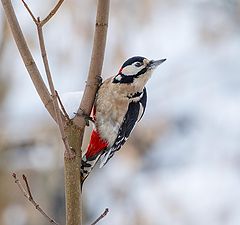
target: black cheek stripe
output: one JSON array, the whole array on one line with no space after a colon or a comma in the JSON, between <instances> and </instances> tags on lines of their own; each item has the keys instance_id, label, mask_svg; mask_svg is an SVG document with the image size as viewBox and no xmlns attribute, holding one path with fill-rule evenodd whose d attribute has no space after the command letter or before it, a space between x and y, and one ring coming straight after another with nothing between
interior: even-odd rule
<instances>
[{"instance_id":1,"label":"black cheek stripe","mask_svg":"<svg viewBox=\"0 0 240 225\"><path fill-rule=\"evenodd\" d=\"M119 80L114 78L113 81L113 83L133 83L134 79L134 78L138 78L141 75L147 72L148 69L145 67L136 74L134 75L125 75L121 73L120 72L117 76L121 75L121 79Z\"/></svg>"}]
</instances>

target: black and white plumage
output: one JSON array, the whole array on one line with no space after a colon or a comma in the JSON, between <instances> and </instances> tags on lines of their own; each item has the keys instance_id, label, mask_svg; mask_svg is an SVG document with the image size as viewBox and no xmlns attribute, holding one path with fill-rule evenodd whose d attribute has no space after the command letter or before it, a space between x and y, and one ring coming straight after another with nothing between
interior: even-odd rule
<instances>
[{"instance_id":1,"label":"black and white plumage","mask_svg":"<svg viewBox=\"0 0 240 225\"><path fill-rule=\"evenodd\" d=\"M114 153L120 149L129 137L132 131L143 115L145 111L147 99L147 94L145 86L152 74L153 70L165 60L149 60L143 57L137 56L129 59L123 64L117 75L109 78L102 83L97 93L94 109L95 128L92 133L90 142L86 153L83 157L82 166L82 179L85 180L95 164L100 158L100 167L104 166L114 154Z\"/></svg>"},{"instance_id":2,"label":"black and white plumage","mask_svg":"<svg viewBox=\"0 0 240 225\"><path fill-rule=\"evenodd\" d=\"M133 101L129 103L128 109L125 115L122 123L119 129L118 134L113 144L110 149L103 154L101 156L101 163L100 167L104 166L108 161L114 154L117 151L122 147L128 138L132 131L136 125L137 122L139 122L144 114L147 101L147 97L146 88L145 89L144 87L143 92L137 92L141 95L138 96L140 97L138 101ZM129 97L130 101L133 98Z\"/></svg>"}]
</instances>

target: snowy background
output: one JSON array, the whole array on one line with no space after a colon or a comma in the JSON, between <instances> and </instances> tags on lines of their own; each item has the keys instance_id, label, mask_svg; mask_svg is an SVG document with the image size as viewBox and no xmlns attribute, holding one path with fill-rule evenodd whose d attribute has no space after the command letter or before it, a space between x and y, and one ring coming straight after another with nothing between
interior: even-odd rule
<instances>
[{"instance_id":1,"label":"snowy background","mask_svg":"<svg viewBox=\"0 0 240 225\"><path fill-rule=\"evenodd\" d=\"M85 224L90 224L106 207L110 207L110 214L98 224L116 225L240 225L240 0L145 0L141 1L113 0L111 6L108 37L103 72L104 79L116 73L124 60L135 55L141 55L151 59L167 58L166 62L159 67L147 86L149 99L145 115L126 145L109 163L105 168L95 170L86 183L83 191L84 199ZM23 65L6 24L2 8L0 7L0 194L0 225L20 225L37 224L42 225L47 223L20 194L11 177L13 171L27 174L37 200L59 223L64 224L63 155L63 147L53 122L42 105ZM56 86L59 92L65 92L83 90L90 59L96 7L96 0L84 1L70 0L65 2L59 12L44 29L51 68ZM15 8L29 45L42 72L43 71L36 34L35 26L20 1L14 1ZM55 3L45 0L37 2L28 0L29 5L36 15L44 17Z\"/></svg>"}]
</instances>

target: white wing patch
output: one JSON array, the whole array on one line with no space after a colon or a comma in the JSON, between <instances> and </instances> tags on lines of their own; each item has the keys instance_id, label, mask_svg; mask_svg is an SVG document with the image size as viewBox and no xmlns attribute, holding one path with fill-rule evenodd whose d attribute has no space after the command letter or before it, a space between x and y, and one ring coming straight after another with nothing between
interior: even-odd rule
<instances>
[{"instance_id":1,"label":"white wing patch","mask_svg":"<svg viewBox=\"0 0 240 225\"><path fill-rule=\"evenodd\" d=\"M100 160L100 166L98 167L102 168L107 162L112 151L111 150L111 149L105 153L101 155Z\"/></svg>"}]
</instances>

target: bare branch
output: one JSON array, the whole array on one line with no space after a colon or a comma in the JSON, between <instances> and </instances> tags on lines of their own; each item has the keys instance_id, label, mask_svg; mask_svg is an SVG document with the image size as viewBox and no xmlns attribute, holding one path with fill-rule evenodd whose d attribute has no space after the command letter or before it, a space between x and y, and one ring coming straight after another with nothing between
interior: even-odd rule
<instances>
[{"instance_id":1,"label":"bare branch","mask_svg":"<svg viewBox=\"0 0 240 225\"><path fill-rule=\"evenodd\" d=\"M57 97L59 103L62 111L64 115L68 121L69 123L70 119L70 118L68 114L65 109L60 97L57 91L55 89L55 93Z\"/></svg>"},{"instance_id":2,"label":"bare branch","mask_svg":"<svg viewBox=\"0 0 240 225\"><path fill-rule=\"evenodd\" d=\"M25 182L27 189L29 197L29 199L33 199L31 192L30 187L28 183L27 177L23 174L22 177Z\"/></svg>"},{"instance_id":3,"label":"bare branch","mask_svg":"<svg viewBox=\"0 0 240 225\"><path fill-rule=\"evenodd\" d=\"M45 46L42 28L42 26L38 25L39 23L40 25L40 19L38 16L37 20L37 28L39 41L41 52L42 57L47 78L50 89L52 95L54 108L57 121L63 142L64 142L65 149L65 153L66 157L73 158L75 155L74 151L71 150L68 140L67 136L64 130L63 118L64 118L62 114L58 104L56 92L55 90L53 81L48 61L47 54Z\"/></svg>"},{"instance_id":4,"label":"bare branch","mask_svg":"<svg viewBox=\"0 0 240 225\"><path fill-rule=\"evenodd\" d=\"M59 0L57 4L55 6L50 12L42 21L38 21L37 18L36 18L27 4L24 0L22 0L23 3L25 7L29 13L36 25L39 26L43 27L56 13L64 1L65 0Z\"/></svg>"},{"instance_id":5,"label":"bare branch","mask_svg":"<svg viewBox=\"0 0 240 225\"><path fill-rule=\"evenodd\" d=\"M26 185L27 189L27 192L25 189L22 185L16 174L17 173L13 173L12 175L15 181L15 182L24 196L25 197L31 202L31 203L51 224L59 225L59 224L45 213L45 212L33 198L31 192L27 179L28 178L24 175L23 174L23 179Z\"/></svg>"},{"instance_id":6,"label":"bare branch","mask_svg":"<svg viewBox=\"0 0 240 225\"><path fill-rule=\"evenodd\" d=\"M66 207L66 224L69 225L82 224L82 212L80 178L81 156L81 148L85 125L85 121L84 116L76 116L73 121L73 123L68 123L64 120L66 127L66 132L67 136L62 135L64 143L68 136L70 145L72 146L76 154L72 160L65 156L65 164L64 168L65 170L65 185ZM95 32L94 37L94 41L90 66L87 82L85 88L84 95L78 110L78 115L83 111L86 115L90 115L90 114L98 87L98 78L101 74L102 67L104 56L108 23L109 7L109 0L98 0ZM29 50L20 28L10 0L1 0L7 17L13 33L14 38L16 42L24 62L27 69L42 101L55 121L60 124L57 111L56 110L59 103L55 104L56 96L54 86L50 87L52 95L52 97L44 83L36 65ZM37 28L41 27L48 22L57 11L64 0L59 0L55 7L43 21L37 20ZM30 196L22 186L20 182L16 182L20 189L29 200L30 201ZM35 203L35 207L39 210L39 206ZM32 18L36 19L33 14L30 14ZM104 215L100 219L105 216Z\"/></svg>"},{"instance_id":7,"label":"bare branch","mask_svg":"<svg viewBox=\"0 0 240 225\"><path fill-rule=\"evenodd\" d=\"M47 77L50 90L53 100L53 104L56 117L56 121L59 127L60 132L62 139L63 140L66 152L65 153L66 157L72 158L75 154L74 153L71 149L69 145L67 137L64 130L63 120L64 118L59 107L55 90L54 85L51 74L49 65L45 46L43 33L42 28L42 27L56 12L58 8L59 8L63 1L59 1L55 8L53 10L54 12L50 18L43 24L38 16L37 20L30 8L26 3L24 0L22 0L23 3L25 7L29 13L35 23L37 27L39 41L42 59L43 59L44 66Z\"/></svg>"},{"instance_id":8,"label":"bare branch","mask_svg":"<svg viewBox=\"0 0 240 225\"><path fill-rule=\"evenodd\" d=\"M30 9L27 4L24 0L22 0L23 3L25 7L29 13L36 25L38 22L36 18Z\"/></svg>"},{"instance_id":9,"label":"bare branch","mask_svg":"<svg viewBox=\"0 0 240 225\"><path fill-rule=\"evenodd\" d=\"M62 138L63 141L65 146L66 152L67 157L74 157L74 153L71 149L69 145L67 137L64 130L63 119L64 118L62 114L61 113L57 100L57 98L52 78L48 61L47 56L44 40L42 28L41 22L39 16L36 20L36 18L29 7L24 0L22 0L23 3L25 7L29 13L35 23L37 27L39 41L40 45L41 55L43 60L45 71L47 76L48 82L53 100L53 104L57 122ZM57 4L56 9L55 13L59 7L61 5ZM49 20L54 14L48 19Z\"/></svg>"},{"instance_id":10,"label":"bare branch","mask_svg":"<svg viewBox=\"0 0 240 225\"><path fill-rule=\"evenodd\" d=\"M109 210L107 207L104 212L90 225L95 225L108 214Z\"/></svg>"},{"instance_id":11,"label":"bare branch","mask_svg":"<svg viewBox=\"0 0 240 225\"><path fill-rule=\"evenodd\" d=\"M75 116L73 120L75 127L68 130L69 137L69 141L76 151L76 153L80 160L76 159L71 161L65 158L65 185L66 207L66 225L71 225L78 224L82 225L82 216L81 189L80 185L73 185L81 181L80 179L81 157L82 159L81 149L84 132L85 125L86 125L85 121L84 116ZM94 37L94 43L92 53L91 63L88 75L87 84L93 82L97 83L99 76L101 73L104 56L106 42L107 28L109 12L109 0L98 0L96 21L96 25ZM98 83L94 86L86 85L83 97L77 113L81 113L82 111L89 116L93 105L98 86ZM80 217L77 218L75 217L80 214ZM98 24L105 24L102 26Z\"/></svg>"},{"instance_id":12,"label":"bare branch","mask_svg":"<svg viewBox=\"0 0 240 225\"><path fill-rule=\"evenodd\" d=\"M64 0L59 0L55 7L53 8L46 18L42 20L40 24L42 25L40 26L44 26L55 14L58 10L62 4Z\"/></svg>"},{"instance_id":13,"label":"bare branch","mask_svg":"<svg viewBox=\"0 0 240 225\"><path fill-rule=\"evenodd\" d=\"M108 23L109 11L109 0L98 0L95 31L94 38L91 60L88 76L83 96L81 103L77 112L80 115L82 111L89 116L93 105L99 82L99 77L101 74L104 57L106 41ZM76 116L73 121L80 127L85 127L85 122L83 117ZM91 86L89 85L91 82Z\"/></svg>"},{"instance_id":14,"label":"bare branch","mask_svg":"<svg viewBox=\"0 0 240 225\"><path fill-rule=\"evenodd\" d=\"M20 53L26 68L41 99L44 105L54 120L57 121L54 110L53 101L52 103L52 98L43 80L34 60L29 49L20 27L14 10L12 5L11 0L1 0L2 2L3 7L15 41Z\"/></svg>"}]
</instances>

